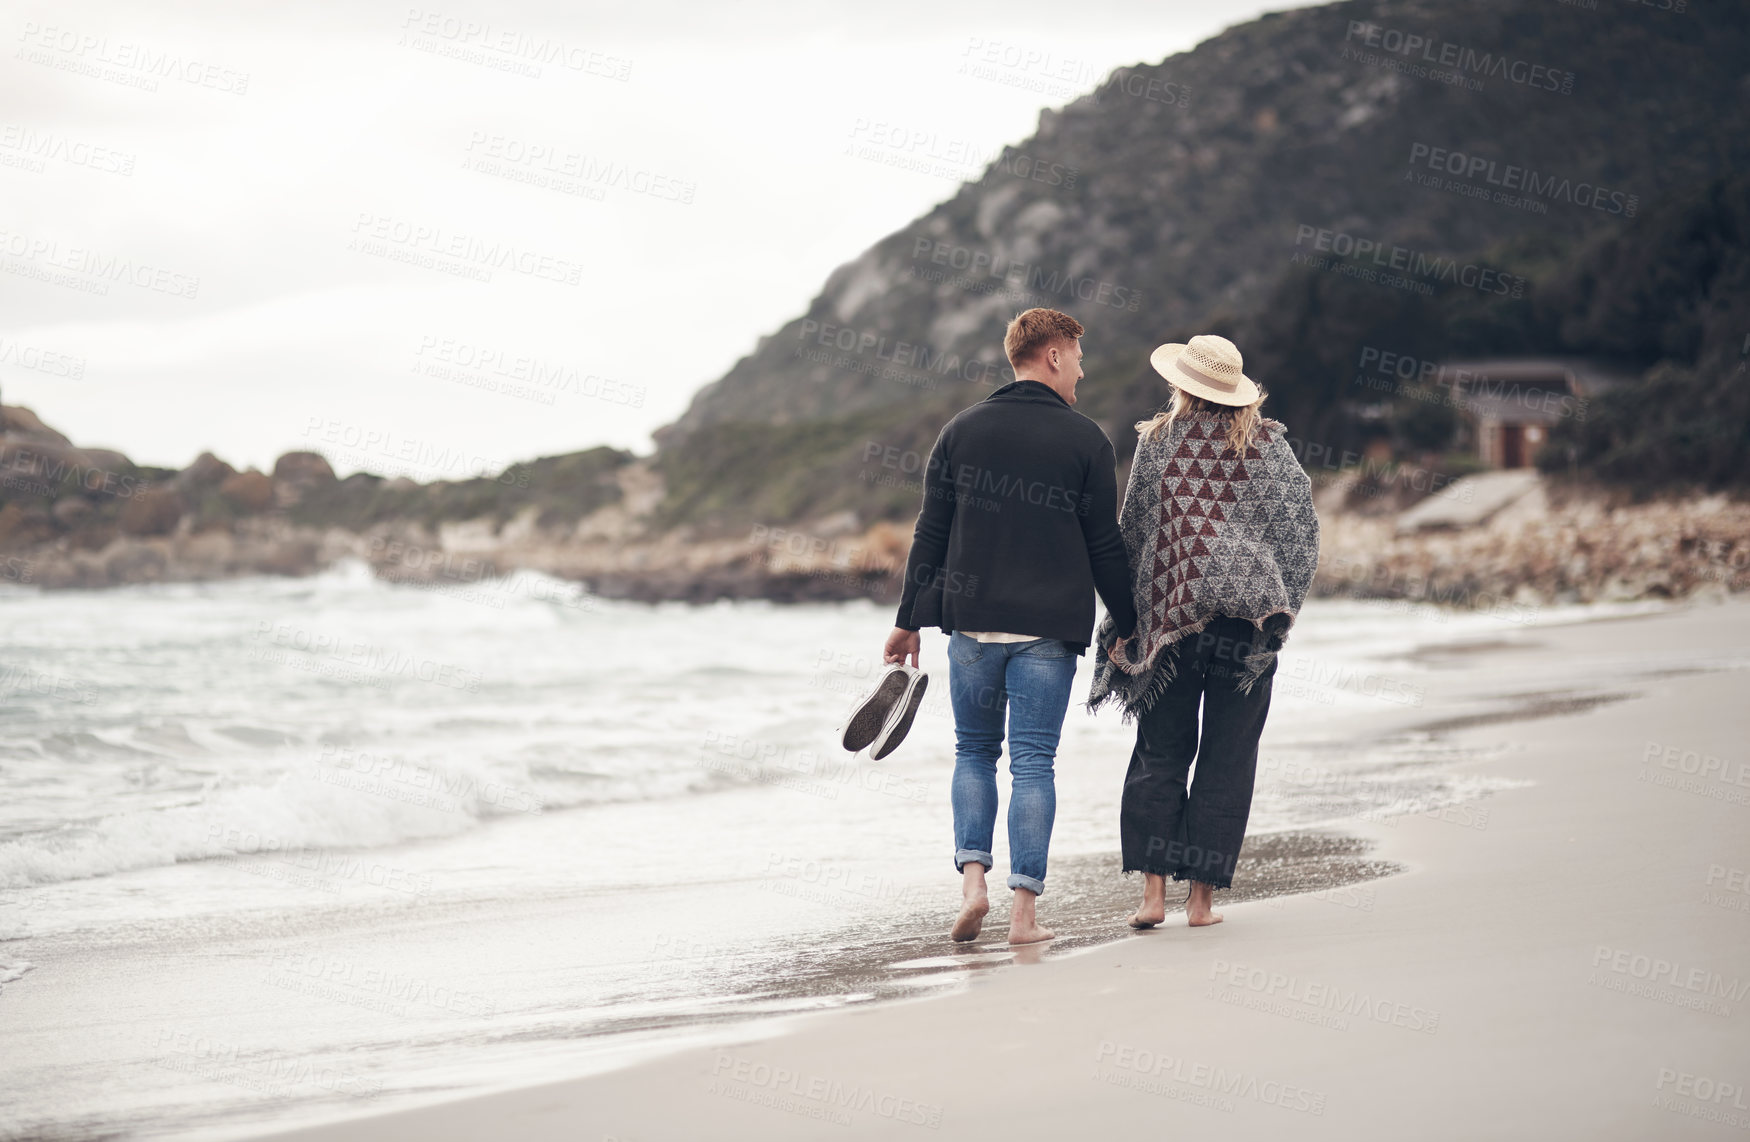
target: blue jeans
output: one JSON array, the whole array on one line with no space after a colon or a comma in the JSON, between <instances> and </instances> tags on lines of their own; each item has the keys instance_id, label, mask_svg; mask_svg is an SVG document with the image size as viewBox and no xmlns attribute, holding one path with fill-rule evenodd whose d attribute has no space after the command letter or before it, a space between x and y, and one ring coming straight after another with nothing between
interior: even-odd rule
<instances>
[{"instance_id":1,"label":"blue jeans","mask_svg":"<svg viewBox=\"0 0 1750 1142\"><path fill-rule=\"evenodd\" d=\"M1007 886L1043 894L1050 837L1055 815L1054 760L1078 659L1065 642L1047 638L1018 643L983 643L956 631L949 640L949 687L956 728L956 763L951 787L957 871L970 861L993 867L992 842L998 803L996 767L1001 754L1007 713L1012 792L1007 820L1012 873Z\"/></svg>"}]
</instances>

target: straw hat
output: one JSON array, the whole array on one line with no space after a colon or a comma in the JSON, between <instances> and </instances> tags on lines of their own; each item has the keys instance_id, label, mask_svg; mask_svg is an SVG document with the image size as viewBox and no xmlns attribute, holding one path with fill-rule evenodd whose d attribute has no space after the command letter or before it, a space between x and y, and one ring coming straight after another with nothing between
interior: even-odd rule
<instances>
[{"instance_id":1,"label":"straw hat","mask_svg":"<svg viewBox=\"0 0 1750 1142\"><path fill-rule=\"evenodd\" d=\"M1258 386L1242 372L1242 355L1231 341L1216 335L1197 335L1187 343L1170 343L1159 346L1151 353L1150 361L1155 370L1173 385L1193 395L1224 405L1245 406L1258 400L1260 393Z\"/></svg>"}]
</instances>

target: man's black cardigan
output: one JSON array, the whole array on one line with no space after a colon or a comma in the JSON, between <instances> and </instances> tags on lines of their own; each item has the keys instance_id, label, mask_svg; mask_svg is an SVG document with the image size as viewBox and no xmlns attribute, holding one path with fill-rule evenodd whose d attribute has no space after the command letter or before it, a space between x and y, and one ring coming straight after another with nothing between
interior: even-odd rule
<instances>
[{"instance_id":1,"label":"man's black cardigan","mask_svg":"<svg viewBox=\"0 0 1750 1142\"><path fill-rule=\"evenodd\" d=\"M899 628L1006 632L1058 639L1084 649L1093 636L1095 590L1113 617L1118 635L1129 638L1136 622L1127 554L1118 526L1114 449L1102 430L1042 382L1019 379L950 419L937 439L924 474L923 506L915 528L897 620Z\"/></svg>"}]
</instances>

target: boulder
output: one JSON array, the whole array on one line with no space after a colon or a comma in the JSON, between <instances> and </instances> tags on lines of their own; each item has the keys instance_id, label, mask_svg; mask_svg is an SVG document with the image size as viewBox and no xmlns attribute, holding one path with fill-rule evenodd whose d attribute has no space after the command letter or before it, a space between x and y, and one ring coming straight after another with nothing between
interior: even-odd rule
<instances>
[{"instance_id":1,"label":"boulder","mask_svg":"<svg viewBox=\"0 0 1750 1142\"><path fill-rule=\"evenodd\" d=\"M69 496L61 499L55 503L51 511L52 516L61 526L71 529L90 516L94 506L82 496Z\"/></svg>"},{"instance_id":2,"label":"boulder","mask_svg":"<svg viewBox=\"0 0 1750 1142\"><path fill-rule=\"evenodd\" d=\"M10 502L0 508L0 549L14 550L27 548L55 537L59 530L48 512L39 507L26 508L15 502Z\"/></svg>"},{"instance_id":3,"label":"boulder","mask_svg":"<svg viewBox=\"0 0 1750 1142\"><path fill-rule=\"evenodd\" d=\"M278 482L311 486L335 482L336 476L329 462L320 453L305 451L293 451L280 456L274 465L273 479Z\"/></svg>"},{"instance_id":4,"label":"boulder","mask_svg":"<svg viewBox=\"0 0 1750 1142\"><path fill-rule=\"evenodd\" d=\"M220 494L241 511L249 513L264 511L273 504L274 490L272 478L257 470L251 469L245 472L231 474L221 482L219 488Z\"/></svg>"},{"instance_id":5,"label":"boulder","mask_svg":"<svg viewBox=\"0 0 1750 1142\"><path fill-rule=\"evenodd\" d=\"M0 433L9 438L19 438L44 441L65 446L71 445L69 438L45 425L32 410L21 406L0 406Z\"/></svg>"},{"instance_id":6,"label":"boulder","mask_svg":"<svg viewBox=\"0 0 1750 1142\"><path fill-rule=\"evenodd\" d=\"M297 451L284 454L275 463L273 474L275 503L281 507L290 507L299 502L306 492L316 487L329 485L336 481L335 473L326 458L315 452Z\"/></svg>"},{"instance_id":7,"label":"boulder","mask_svg":"<svg viewBox=\"0 0 1750 1142\"><path fill-rule=\"evenodd\" d=\"M125 535L138 536L166 535L174 531L186 508L184 501L174 488L167 486L146 487L132 496L123 508L117 520L118 529Z\"/></svg>"},{"instance_id":8,"label":"boulder","mask_svg":"<svg viewBox=\"0 0 1750 1142\"><path fill-rule=\"evenodd\" d=\"M173 487L182 492L197 492L222 485L225 480L237 473L231 466L210 452L203 452L197 459L175 476L170 482Z\"/></svg>"}]
</instances>

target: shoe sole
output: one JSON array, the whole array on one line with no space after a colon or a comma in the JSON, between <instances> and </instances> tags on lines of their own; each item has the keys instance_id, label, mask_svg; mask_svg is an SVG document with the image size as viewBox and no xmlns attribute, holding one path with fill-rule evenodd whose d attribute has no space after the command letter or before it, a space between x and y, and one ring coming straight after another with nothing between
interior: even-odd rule
<instances>
[{"instance_id":1,"label":"shoe sole","mask_svg":"<svg viewBox=\"0 0 1750 1142\"><path fill-rule=\"evenodd\" d=\"M902 742L909 731L928 685L928 675L919 675L915 686L907 699L904 709L893 726L883 737L880 743L871 753L871 759L878 761L890 755Z\"/></svg>"},{"instance_id":2,"label":"shoe sole","mask_svg":"<svg viewBox=\"0 0 1750 1142\"><path fill-rule=\"evenodd\" d=\"M890 717L895 706L903 697L908 681L906 673L896 670L888 674L869 697L854 711L843 733L842 744L846 750L855 753L872 744L879 736Z\"/></svg>"}]
</instances>

